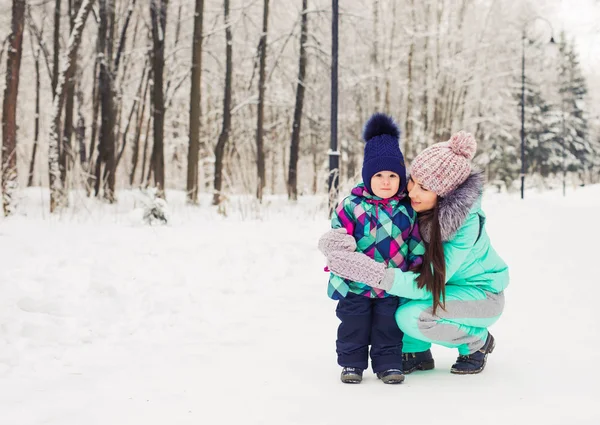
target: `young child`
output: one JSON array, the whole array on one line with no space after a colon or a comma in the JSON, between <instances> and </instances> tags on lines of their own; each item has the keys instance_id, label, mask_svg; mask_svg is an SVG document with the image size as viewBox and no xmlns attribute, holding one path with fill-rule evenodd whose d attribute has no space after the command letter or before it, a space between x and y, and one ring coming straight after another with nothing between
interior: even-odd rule
<instances>
[{"instance_id":1,"label":"young child","mask_svg":"<svg viewBox=\"0 0 600 425\"><path fill-rule=\"evenodd\" d=\"M375 113L366 123L363 133L365 143L362 176L363 182L353 188L350 195L341 201L332 216L332 228L344 228L340 232L354 236L357 250L388 266L406 271L422 262L424 247L419 234L416 216L405 193L406 185L406 175L403 156L399 146L400 130L390 116ZM344 279L331 273L328 287L328 295L339 302L335 313L341 321L338 331L336 345L339 365L343 367L340 380L345 383L361 383L363 371L368 367L369 344L373 371L385 384L400 384L404 379L402 368L402 343L403 333L396 324L395 313L400 303L400 299L365 284ZM327 256L326 251L335 251L335 245L323 246L320 240L319 247Z\"/></svg>"}]
</instances>

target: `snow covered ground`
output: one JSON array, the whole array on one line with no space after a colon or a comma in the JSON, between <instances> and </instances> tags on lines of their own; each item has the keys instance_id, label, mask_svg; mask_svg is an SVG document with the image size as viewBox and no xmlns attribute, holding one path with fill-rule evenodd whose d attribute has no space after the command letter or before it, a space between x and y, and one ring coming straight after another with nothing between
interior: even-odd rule
<instances>
[{"instance_id":1,"label":"snow covered ground","mask_svg":"<svg viewBox=\"0 0 600 425\"><path fill-rule=\"evenodd\" d=\"M483 375L457 376L448 373L456 352L435 346L436 370L409 375L402 386L385 386L370 373L360 386L340 384L334 344L337 325L334 302L327 298L323 258L316 248L316 240L328 227L321 198L303 198L296 207L275 197L264 207L232 200L227 218L216 214L205 199L201 208L185 207L182 193L169 193L172 222L167 226L142 225L139 203L131 193L122 193L119 205L105 205L76 196L71 210L60 217L47 217L47 194L39 189L27 190L20 209L28 214L0 220L0 423L4 425L301 424L507 424L599 424L600 339L598 245L600 237L600 186L572 189L564 199L558 191L541 194L529 191L524 202L517 195L487 194L484 202L491 241L512 268L505 315L492 329L498 344Z\"/></svg>"}]
</instances>

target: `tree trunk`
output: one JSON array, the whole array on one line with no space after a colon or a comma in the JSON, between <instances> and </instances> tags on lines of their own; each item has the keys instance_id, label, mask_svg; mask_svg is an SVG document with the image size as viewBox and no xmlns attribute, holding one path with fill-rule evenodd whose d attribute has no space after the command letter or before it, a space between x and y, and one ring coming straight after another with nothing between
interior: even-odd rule
<instances>
[{"instance_id":1,"label":"tree trunk","mask_svg":"<svg viewBox=\"0 0 600 425\"><path fill-rule=\"evenodd\" d=\"M150 175L152 168L152 164L149 163L147 159L150 136L150 130L152 119L152 112L147 120L146 125L144 148L142 162L142 168L140 178L140 186L144 186L149 181ZM148 163L148 178L146 178L146 164Z\"/></svg>"},{"instance_id":2,"label":"tree trunk","mask_svg":"<svg viewBox=\"0 0 600 425\"><path fill-rule=\"evenodd\" d=\"M423 92L421 113L422 131L420 134L419 140L428 140L429 118L428 110L429 106L429 95L428 91L429 73L429 37L430 39L429 30L430 9L430 5L428 2L425 6L424 32L425 34L424 47L423 52L424 52L423 79Z\"/></svg>"},{"instance_id":3,"label":"tree trunk","mask_svg":"<svg viewBox=\"0 0 600 425\"><path fill-rule=\"evenodd\" d=\"M71 144L73 129L73 116L75 96L75 82L77 70L77 56L72 65L73 69L70 80L65 84L67 91L65 105L65 113L60 163L61 167L61 178L63 186L68 190L68 183L70 171L73 163L73 152ZM69 0L69 5L70 29L72 32L75 22L75 18L78 10L81 4L81 0L75 0L74 4Z\"/></svg>"},{"instance_id":4,"label":"tree trunk","mask_svg":"<svg viewBox=\"0 0 600 425\"><path fill-rule=\"evenodd\" d=\"M311 130L311 136L310 134L311 142L311 147L312 159L313 171L312 194L315 195L317 194L318 185L319 169L319 145L318 143L319 139L317 136L316 132Z\"/></svg>"},{"instance_id":5,"label":"tree trunk","mask_svg":"<svg viewBox=\"0 0 600 425\"><path fill-rule=\"evenodd\" d=\"M136 92L136 96L132 104L125 127L121 136L122 140L122 143L117 156L116 160L115 169L117 168L123 155L127 145L127 136L133 120L134 118L134 114L139 115L140 102L144 101L146 93L146 89L148 86L148 78L146 78L146 74L148 67L147 61L144 65L138 87ZM135 121L137 124L137 119Z\"/></svg>"},{"instance_id":6,"label":"tree trunk","mask_svg":"<svg viewBox=\"0 0 600 425\"><path fill-rule=\"evenodd\" d=\"M379 55L378 51L379 49L378 42L381 29L379 25L379 0L374 0L372 12L373 18L373 48L371 54L371 68L373 85L374 99L374 106L373 111L375 112L380 111L381 105L381 93L379 85Z\"/></svg>"},{"instance_id":7,"label":"tree trunk","mask_svg":"<svg viewBox=\"0 0 600 425\"><path fill-rule=\"evenodd\" d=\"M64 84L70 78L72 71L71 65L77 53L81 40L83 29L85 22L95 0L84 0L79 10L74 27L70 35L67 50L64 55L64 61L58 82L56 93L53 103L49 141L49 150L48 154L49 166L50 200L50 213L54 212L64 207L66 199L63 187L61 183L59 163L59 146L61 114L66 94Z\"/></svg>"},{"instance_id":8,"label":"tree trunk","mask_svg":"<svg viewBox=\"0 0 600 425\"><path fill-rule=\"evenodd\" d=\"M83 92L81 86L81 81L78 81L77 94L78 112L78 116L77 125L75 131L76 136L77 144L79 148L79 158L80 164L85 164L87 160L87 156L85 140L86 129L85 120L85 115L83 109L84 97Z\"/></svg>"},{"instance_id":9,"label":"tree trunk","mask_svg":"<svg viewBox=\"0 0 600 425\"><path fill-rule=\"evenodd\" d=\"M118 71L120 63L121 56L126 43L126 36L129 25L133 11L135 6L136 0L130 0L128 6L127 15L121 33L119 40L119 44L116 55L114 65L114 74L116 75Z\"/></svg>"},{"instance_id":10,"label":"tree trunk","mask_svg":"<svg viewBox=\"0 0 600 425\"><path fill-rule=\"evenodd\" d=\"M214 183L213 205L219 205L221 201L223 159L225 146L229 138L229 134L231 125L231 108L232 86L232 35L229 11L229 0L224 0L224 15L226 42L226 58L225 81L225 85L223 107L223 116L222 129L215 148L215 160Z\"/></svg>"},{"instance_id":11,"label":"tree trunk","mask_svg":"<svg viewBox=\"0 0 600 425\"><path fill-rule=\"evenodd\" d=\"M72 168L72 160L73 156L71 144L73 129L73 119L74 101L75 95L74 91L75 79L74 75L76 71L74 68L73 75L67 83L66 90L65 113L63 129L63 134L60 153L61 153L60 162L62 185L68 190L68 182L70 171ZM73 67L77 67L75 63Z\"/></svg>"},{"instance_id":12,"label":"tree trunk","mask_svg":"<svg viewBox=\"0 0 600 425\"><path fill-rule=\"evenodd\" d=\"M196 0L194 23L194 30L192 50L191 83L190 103L188 160L186 189L187 191L187 201L192 204L198 204L198 185L199 163L199 146L201 114L201 105L202 41L204 0Z\"/></svg>"},{"instance_id":13,"label":"tree trunk","mask_svg":"<svg viewBox=\"0 0 600 425\"><path fill-rule=\"evenodd\" d=\"M165 195L164 145L164 113L165 109L164 94L164 71L165 35L167 14L168 0L151 0L150 9L152 24L153 52L152 57L154 82L152 95L153 111L153 132L154 142L152 154L152 169L157 189L157 196L164 199Z\"/></svg>"},{"instance_id":14,"label":"tree trunk","mask_svg":"<svg viewBox=\"0 0 600 425\"><path fill-rule=\"evenodd\" d=\"M21 61L24 23L26 0L12 0L12 31L9 37L9 47L7 56L6 83L4 92L2 122L2 184L3 206L4 215L7 216L15 212L16 201L15 196L18 183L16 154L17 138L17 131L16 114Z\"/></svg>"},{"instance_id":15,"label":"tree trunk","mask_svg":"<svg viewBox=\"0 0 600 425\"><path fill-rule=\"evenodd\" d=\"M276 126L269 131L269 135L270 147L268 151L270 156L271 163L270 178L270 188L271 194L274 194L276 189L277 168L278 148L277 144L278 142L278 130ZM271 107L270 116L274 117L273 118L273 122L278 123L279 121L279 115L276 108Z\"/></svg>"},{"instance_id":16,"label":"tree trunk","mask_svg":"<svg viewBox=\"0 0 600 425\"><path fill-rule=\"evenodd\" d=\"M53 48L54 48L53 55L53 69L51 78L52 80L52 93L53 99L56 94L56 91L58 83L60 61L60 30L61 8L61 0L55 0L54 19L54 25Z\"/></svg>"},{"instance_id":17,"label":"tree trunk","mask_svg":"<svg viewBox=\"0 0 600 425\"><path fill-rule=\"evenodd\" d=\"M39 132L40 98L40 66L39 61L40 49L38 48L34 54L35 60L34 64L35 68L36 82L35 112L34 129L34 142L33 146L31 159L30 163L28 179L28 187L33 186L33 181L37 151L38 146Z\"/></svg>"},{"instance_id":18,"label":"tree trunk","mask_svg":"<svg viewBox=\"0 0 600 425\"><path fill-rule=\"evenodd\" d=\"M98 196L103 188L103 197L111 203L115 201L115 117L114 92L112 66L112 47L113 41L111 28L111 11L114 7L113 0L99 0L99 7L100 23L98 33L101 55L100 64L99 87L101 121L96 168L95 195Z\"/></svg>"},{"instance_id":19,"label":"tree trunk","mask_svg":"<svg viewBox=\"0 0 600 425\"><path fill-rule=\"evenodd\" d=\"M396 38L397 12L397 2L393 1L392 4L392 25L389 38L389 47L388 51L387 62L384 72L385 84L384 107L383 111L388 112L390 111L391 100L390 95L391 87L391 83L389 74L392 66L392 62L395 56L396 52L394 48L394 42Z\"/></svg>"},{"instance_id":20,"label":"tree trunk","mask_svg":"<svg viewBox=\"0 0 600 425\"><path fill-rule=\"evenodd\" d=\"M411 162L413 158L412 146L413 130L413 64L415 48L416 19L415 12L414 0L411 0L411 17L413 24L413 34L411 37L411 42L408 55L407 84L407 96L406 113L405 126L404 149L403 148L404 157L407 162Z\"/></svg>"},{"instance_id":21,"label":"tree trunk","mask_svg":"<svg viewBox=\"0 0 600 425\"><path fill-rule=\"evenodd\" d=\"M149 86L149 82L151 78L151 71L149 71L148 79L147 77L144 90L141 100L142 102L141 111L139 107L136 113L136 126L135 133L133 141L133 147L132 164L129 182L131 187L133 186L139 157L140 144L140 140L142 129L144 123L145 111L147 102L146 101ZM144 159L145 162L145 156Z\"/></svg>"},{"instance_id":22,"label":"tree trunk","mask_svg":"<svg viewBox=\"0 0 600 425\"><path fill-rule=\"evenodd\" d=\"M299 148L301 124L303 104L305 88L304 83L306 71L307 56L306 54L307 26L308 22L307 15L308 0L302 0L302 8L301 31L300 42L299 65L298 77L295 106L290 149L290 155L288 179L288 198L291 200L297 200L298 195L297 184L297 169L299 154Z\"/></svg>"},{"instance_id":23,"label":"tree trunk","mask_svg":"<svg viewBox=\"0 0 600 425\"><path fill-rule=\"evenodd\" d=\"M269 0L263 0L263 25L262 32L259 44L259 56L260 56L258 89L259 94L258 98L257 115L256 145L257 153L257 199L262 202L264 189L266 184L265 177L265 157L263 139L264 135L263 131L264 121L265 84L266 53L267 47L268 18L269 14Z\"/></svg>"},{"instance_id":24,"label":"tree trunk","mask_svg":"<svg viewBox=\"0 0 600 425\"><path fill-rule=\"evenodd\" d=\"M96 49L96 61L93 70L94 71L93 78L92 101L92 111L91 134L90 144L88 152L89 152L86 162L81 164L83 169L87 176L86 189L88 197L92 192L91 188L95 186L95 174L92 173L93 156L95 151L98 131L98 118L100 101L99 90L99 71L98 73L100 56L100 41L98 38Z\"/></svg>"}]
</instances>

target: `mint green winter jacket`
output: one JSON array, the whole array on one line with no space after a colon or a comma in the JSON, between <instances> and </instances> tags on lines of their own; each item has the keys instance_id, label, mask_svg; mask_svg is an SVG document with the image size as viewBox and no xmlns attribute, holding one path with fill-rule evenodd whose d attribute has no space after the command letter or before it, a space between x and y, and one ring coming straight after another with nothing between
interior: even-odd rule
<instances>
[{"instance_id":1,"label":"mint green winter jacket","mask_svg":"<svg viewBox=\"0 0 600 425\"><path fill-rule=\"evenodd\" d=\"M477 286L486 291L498 293L504 290L509 284L509 274L508 267L492 246L486 230L485 223L486 217L481 208L481 190L484 178L478 173L473 173L452 195L440 200L440 223L442 230L442 235L446 269L446 285L462 285ZM432 294L424 288L418 289L416 281L417 274L396 269L392 288L386 292L390 294L411 299L430 299ZM424 240L428 240L427 235L423 234ZM421 228L421 232L424 233L428 230Z\"/></svg>"}]
</instances>

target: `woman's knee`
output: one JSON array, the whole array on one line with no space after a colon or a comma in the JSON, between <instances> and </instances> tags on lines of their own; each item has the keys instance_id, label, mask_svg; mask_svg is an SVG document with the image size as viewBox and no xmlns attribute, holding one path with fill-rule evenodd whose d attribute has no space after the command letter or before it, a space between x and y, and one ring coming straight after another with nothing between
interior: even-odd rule
<instances>
[{"instance_id":1,"label":"woman's knee","mask_svg":"<svg viewBox=\"0 0 600 425\"><path fill-rule=\"evenodd\" d=\"M401 306L397 309L395 317L396 318L396 322L399 328L410 335L418 334L419 322L425 320L429 315L423 314L426 310L431 308L431 304L418 301L412 301Z\"/></svg>"}]
</instances>

